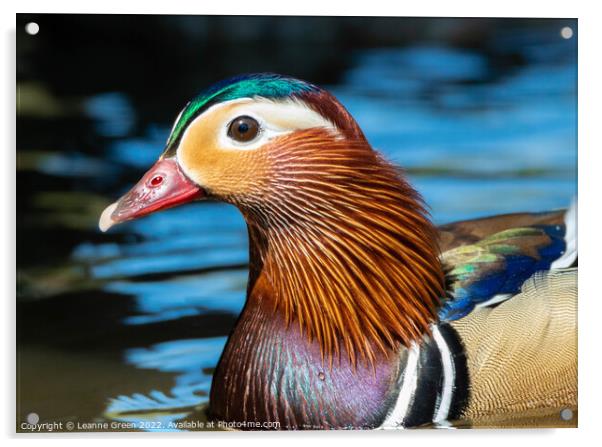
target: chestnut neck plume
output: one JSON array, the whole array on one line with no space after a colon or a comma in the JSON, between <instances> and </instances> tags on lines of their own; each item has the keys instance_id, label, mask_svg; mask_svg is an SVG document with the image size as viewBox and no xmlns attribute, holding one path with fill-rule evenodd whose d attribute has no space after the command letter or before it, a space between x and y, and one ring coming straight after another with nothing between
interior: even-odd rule
<instances>
[{"instance_id":1,"label":"chestnut neck plume","mask_svg":"<svg viewBox=\"0 0 602 447\"><path fill-rule=\"evenodd\" d=\"M311 129L278 138L266 151L269 155L269 175L245 196L226 198L242 210L249 228L251 264L247 306L252 307L255 301L269 301L273 311L282 314L287 325L296 324L309 342L317 341L323 358L331 360L345 354L353 365L361 359L372 364L379 352L397 351L400 344L407 346L429 332L429 325L435 321L439 299L444 293L444 277L439 260L436 234L417 193L401 176L398 170L379 156L361 135L350 140L325 129Z\"/></svg>"}]
</instances>

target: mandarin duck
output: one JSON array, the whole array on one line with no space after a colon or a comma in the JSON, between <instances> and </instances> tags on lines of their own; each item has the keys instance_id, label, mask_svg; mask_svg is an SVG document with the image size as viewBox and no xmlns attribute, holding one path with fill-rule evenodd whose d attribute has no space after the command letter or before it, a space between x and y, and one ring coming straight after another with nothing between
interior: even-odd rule
<instances>
[{"instance_id":1,"label":"mandarin duck","mask_svg":"<svg viewBox=\"0 0 602 447\"><path fill-rule=\"evenodd\" d=\"M210 418L235 423L277 422L282 429L380 428L430 426L445 427L458 420L469 426L498 426L518 418L559 417L561 409L577 409L576 248L576 205L561 211L502 215L434 227L417 191L408 183L402 172L371 147L354 118L332 94L308 82L275 74L254 74L232 78L214 85L186 105L176 120L161 157L129 192L102 213L99 225L104 232L112 225L193 200L217 199L237 206L248 225L250 264L246 302L214 373L208 410Z\"/></svg>"}]
</instances>

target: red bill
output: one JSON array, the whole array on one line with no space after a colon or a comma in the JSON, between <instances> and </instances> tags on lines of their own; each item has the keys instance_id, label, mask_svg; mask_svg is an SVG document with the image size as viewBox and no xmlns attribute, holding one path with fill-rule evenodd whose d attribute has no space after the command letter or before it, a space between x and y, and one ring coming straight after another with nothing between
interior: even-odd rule
<instances>
[{"instance_id":1,"label":"red bill","mask_svg":"<svg viewBox=\"0 0 602 447\"><path fill-rule=\"evenodd\" d=\"M145 216L153 212L182 204L205 196L204 190L188 178L181 170L175 158L165 158L159 160L141 179L131 190L116 202L108 206L103 212L100 218L99 227L103 233L115 224Z\"/></svg>"}]
</instances>

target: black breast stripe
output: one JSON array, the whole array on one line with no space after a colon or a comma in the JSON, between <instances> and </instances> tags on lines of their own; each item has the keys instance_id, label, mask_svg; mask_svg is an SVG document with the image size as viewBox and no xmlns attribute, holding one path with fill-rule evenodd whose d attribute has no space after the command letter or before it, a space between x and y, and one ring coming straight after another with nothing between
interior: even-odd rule
<instances>
[{"instance_id":1,"label":"black breast stripe","mask_svg":"<svg viewBox=\"0 0 602 447\"><path fill-rule=\"evenodd\" d=\"M469 374L467 364L467 360L464 347L459 336L453 327L446 323L439 324L439 329L452 355L455 376L454 381L452 399L448 415L447 420L451 421L460 419L468 403L470 388Z\"/></svg>"},{"instance_id":2,"label":"black breast stripe","mask_svg":"<svg viewBox=\"0 0 602 447\"><path fill-rule=\"evenodd\" d=\"M433 328L433 336L424 338L419 347L416 368L409 367L409 350L404 349L400 355L400 371L394 392L389 403L389 413L382 423L381 428L407 427L414 427L434 423L437 416L440 420L436 423L443 426L449 421L460 419L467 405L469 396L469 378L466 357L463 345L456 331L448 323L441 323ZM415 379L415 388L409 388L412 392L409 403L399 405L406 381ZM407 399L408 395L408 388L403 396Z\"/></svg>"},{"instance_id":3,"label":"black breast stripe","mask_svg":"<svg viewBox=\"0 0 602 447\"><path fill-rule=\"evenodd\" d=\"M418 363L418 373L415 393L412 401L402 425L405 427L413 427L432 422L433 413L441 390L443 379L443 371L440 354L435 343L431 337L423 342L421 346L420 355Z\"/></svg>"}]
</instances>

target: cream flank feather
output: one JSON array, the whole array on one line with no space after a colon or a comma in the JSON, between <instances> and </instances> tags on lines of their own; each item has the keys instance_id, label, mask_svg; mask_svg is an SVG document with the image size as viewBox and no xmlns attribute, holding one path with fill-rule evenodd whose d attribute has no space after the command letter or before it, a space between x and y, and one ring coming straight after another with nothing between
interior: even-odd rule
<instances>
[{"instance_id":1,"label":"cream flank feather","mask_svg":"<svg viewBox=\"0 0 602 447\"><path fill-rule=\"evenodd\" d=\"M577 409L577 270L567 269L538 273L523 285L521 293L494 308L476 310L467 316L453 323L466 348L471 385L471 397L463 418L474 425L497 426L504 424L542 425L542 420L548 417L550 426L558 426L559 412L563 408ZM558 410L550 419L550 410Z\"/></svg>"}]
</instances>

